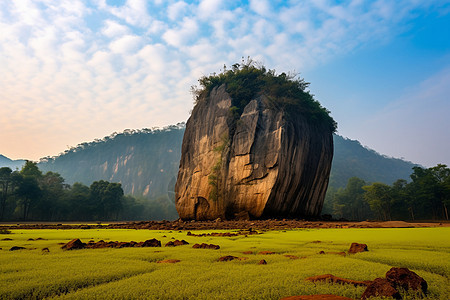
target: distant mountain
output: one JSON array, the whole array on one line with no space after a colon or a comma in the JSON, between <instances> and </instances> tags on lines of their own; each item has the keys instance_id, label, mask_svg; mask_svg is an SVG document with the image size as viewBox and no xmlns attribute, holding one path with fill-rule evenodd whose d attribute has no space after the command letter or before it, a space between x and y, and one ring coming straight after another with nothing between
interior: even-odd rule
<instances>
[{"instance_id":1,"label":"distant mountain","mask_svg":"<svg viewBox=\"0 0 450 300\"><path fill-rule=\"evenodd\" d=\"M60 173L69 184L80 182L89 185L94 181L102 179L114 182L121 182L125 193L146 198L155 198L169 195L173 199L173 192L179 165L184 128L184 123L158 129L128 130L120 134L115 133L105 138L88 143L83 143L68 150L59 156L43 158L39 164L39 168L44 171L51 171ZM357 141L334 135L334 156L330 180L330 187L336 188L345 186L349 178L356 176L368 182L380 182L391 184L399 178L408 179L414 164L400 159L390 158L364 147Z\"/></svg>"},{"instance_id":2,"label":"distant mountain","mask_svg":"<svg viewBox=\"0 0 450 300\"><path fill-rule=\"evenodd\" d=\"M382 155L371 149L362 146L359 141L348 139L338 135L334 135L334 155L330 177L330 181L329 185L337 188L346 186L348 179L352 177L358 177L368 182L382 182L390 185L398 179L404 179L408 180L409 176L412 172L412 167L418 165L401 159L393 158Z\"/></svg>"},{"instance_id":3,"label":"distant mountain","mask_svg":"<svg viewBox=\"0 0 450 300\"><path fill-rule=\"evenodd\" d=\"M17 169L21 169L25 163L25 160L12 160L0 154L0 167L8 167L12 169L13 171Z\"/></svg>"},{"instance_id":4,"label":"distant mountain","mask_svg":"<svg viewBox=\"0 0 450 300\"><path fill-rule=\"evenodd\" d=\"M142 196L146 198L155 198L173 193L179 166L181 147L184 130L184 123L158 129L126 130L122 133L115 133L105 138L88 143L83 143L66 151L59 156L42 158L38 166L42 171L51 171L60 173L67 183L72 184L78 182L88 185L97 180L106 180L112 182L120 182L125 194L130 194L136 196Z\"/></svg>"}]
</instances>

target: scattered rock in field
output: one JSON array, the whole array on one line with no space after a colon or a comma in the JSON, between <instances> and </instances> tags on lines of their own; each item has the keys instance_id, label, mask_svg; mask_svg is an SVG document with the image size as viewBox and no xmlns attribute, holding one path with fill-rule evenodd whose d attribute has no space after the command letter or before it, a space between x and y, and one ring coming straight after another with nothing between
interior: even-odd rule
<instances>
[{"instance_id":1,"label":"scattered rock in field","mask_svg":"<svg viewBox=\"0 0 450 300\"><path fill-rule=\"evenodd\" d=\"M299 257L294 255L285 254L284 256L290 259L299 259Z\"/></svg>"},{"instance_id":2,"label":"scattered rock in field","mask_svg":"<svg viewBox=\"0 0 450 300\"><path fill-rule=\"evenodd\" d=\"M39 237L35 239L36 241L39 240L45 240L43 238Z\"/></svg>"},{"instance_id":3,"label":"scattered rock in field","mask_svg":"<svg viewBox=\"0 0 450 300\"><path fill-rule=\"evenodd\" d=\"M253 251L245 251L242 253L248 255L249 254L253 254Z\"/></svg>"},{"instance_id":4,"label":"scattered rock in field","mask_svg":"<svg viewBox=\"0 0 450 300\"><path fill-rule=\"evenodd\" d=\"M426 281L421 277L414 272L409 270L408 268L400 268L392 267L386 274L386 279L393 284L394 287L398 289L399 288L406 290L422 291L423 293L427 293L427 288L428 286Z\"/></svg>"},{"instance_id":5,"label":"scattered rock in field","mask_svg":"<svg viewBox=\"0 0 450 300\"><path fill-rule=\"evenodd\" d=\"M42 252L48 252L46 253L50 252L48 248L44 248L43 247Z\"/></svg>"},{"instance_id":6,"label":"scattered rock in field","mask_svg":"<svg viewBox=\"0 0 450 300\"><path fill-rule=\"evenodd\" d=\"M143 243L140 247L161 247L161 242L158 240L154 238L150 240L147 240L144 242Z\"/></svg>"},{"instance_id":7,"label":"scattered rock in field","mask_svg":"<svg viewBox=\"0 0 450 300\"><path fill-rule=\"evenodd\" d=\"M91 240L88 244L82 243L79 239L75 239L65 244L63 242L63 246L61 248L65 250L82 249L88 248L88 249L111 248L115 248L138 247L161 247L161 243L159 240L153 239L142 242L137 243L133 241L129 242L122 242L112 241L106 242L102 240L95 242Z\"/></svg>"},{"instance_id":8,"label":"scattered rock in field","mask_svg":"<svg viewBox=\"0 0 450 300\"><path fill-rule=\"evenodd\" d=\"M220 246L218 245L202 243L203 244L194 244L192 248L199 249L211 249L216 250L220 249Z\"/></svg>"},{"instance_id":9,"label":"scattered rock in field","mask_svg":"<svg viewBox=\"0 0 450 300\"><path fill-rule=\"evenodd\" d=\"M348 252L349 254L353 254L361 252L368 251L368 248L366 244L354 243L352 243Z\"/></svg>"},{"instance_id":10,"label":"scattered rock in field","mask_svg":"<svg viewBox=\"0 0 450 300\"><path fill-rule=\"evenodd\" d=\"M319 254L325 254L325 252L323 250L318 253Z\"/></svg>"},{"instance_id":11,"label":"scattered rock in field","mask_svg":"<svg viewBox=\"0 0 450 300\"><path fill-rule=\"evenodd\" d=\"M317 241L313 241L310 243L323 243L319 240L315 240Z\"/></svg>"},{"instance_id":12,"label":"scattered rock in field","mask_svg":"<svg viewBox=\"0 0 450 300\"><path fill-rule=\"evenodd\" d=\"M14 246L10 248L9 251L23 250L26 249L26 248L18 246Z\"/></svg>"},{"instance_id":13,"label":"scattered rock in field","mask_svg":"<svg viewBox=\"0 0 450 300\"><path fill-rule=\"evenodd\" d=\"M228 255L226 256L220 257L218 261L229 261L237 259L239 259L239 257L231 256L232 255Z\"/></svg>"},{"instance_id":14,"label":"scattered rock in field","mask_svg":"<svg viewBox=\"0 0 450 300\"><path fill-rule=\"evenodd\" d=\"M30 238L26 241L34 241L34 239L32 238Z\"/></svg>"},{"instance_id":15,"label":"scattered rock in field","mask_svg":"<svg viewBox=\"0 0 450 300\"><path fill-rule=\"evenodd\" d=\"M320 294L318 295L309 295L295 296L291 296L280 299L281 300L352 300L352 298L330 294Z\"/></svg>"},{"instance_id":16,"label":"scattered rock in field","mask_svg":"<svg viewBox=\"0 0 450 300\"><path fill-rule=\"evenodd\" d=\"M4 238L0 240L4 241L12 241L12 239L10 238Z\"/></svg>"},{"instance_id":17,"label":"scattered rock in field","mask_svg":"<svg viewBox=\"0 0 450 300\"><path fill-rule=\"evenodd\" d=\"M376 278L366 289L362 295L361 298L362 300L367 299L371 297L391 297L395 299L401 299L401 296L398 290L393 286L391 282L384 278Z\"/></svg>"},{"instance_id":18,"label":"scattered rock in field","mask_svg":"<svg viewBox=\"0 0 450 300\"><path fill-rule=\"evenodd\" d=\"M189 244L187 241L183 240L179 241L181 240L177 240L173 241L170 241L164 245L166 246L164 247L172 247L185 245Z\"/></svg>"},{"instance_id":19,"label":"scattered rock in field","mask_svg":"<svg viewBox=\"0 0 450 300\"><path fill-rule=\"evenodd\" d=\"M258 264L261 265L266 265L267 264L266 260L262 259L264 260L260 260Z\"/></svg>"},{"instance_id":20,"label":"scattered rock in field","mask_svg":"<svg viewBox=\"0 0 450 300\"><path fill-rule=\"evenodd\" d=\"M81 239L74 239L72 240L66 244L64 244L61 248L64 250L68 250L83 249L85 246L86 245L79 240Z\"/></svg>"},{"instance_id":21,"label":"scattered rock in field","mask_svg":"<svg viewBox=\"0 0 450 300\"><path fill-rule=\"evenodd\" d=\"M157 263L177 263L181 261L177 259L164 259L166 260L157 261Z\"/></svg>"},{"instance_id":22,"label":"scattered rock in field","mask_svg":"<svg viewBox=\"0 0 450 300\"><path fill-rule=\"evenodd\" d=\"M269 251L261 251L257 254L264 255L268 255L275 254L275 252Z\"/></svg>"},{"instance_id":23,"label":"scattered rock in field","mask_svg":"<svg viewBox=\"0 0 450 300\"><path fill-rule=\"evenodd\" d=\"M351 284L355 286L367 286L371 284L373 282L369 281L359 281L348 279L337 277L331 274L322 274L324 275L320 275L306 278L305 280L313 282L323 281L324 282L330 283L347 284Z\"/></svg>"}]
</instances>

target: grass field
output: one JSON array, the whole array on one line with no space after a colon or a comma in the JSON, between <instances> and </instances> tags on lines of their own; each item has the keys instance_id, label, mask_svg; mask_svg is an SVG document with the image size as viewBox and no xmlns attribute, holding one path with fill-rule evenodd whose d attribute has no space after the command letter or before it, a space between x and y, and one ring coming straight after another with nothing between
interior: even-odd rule
<instances>
[{"instance_id":1,"label":"grass field","mask_svg":"<svg viewBox=\"0 0 450 300\"><path fill-rule=\"evenodd\" d=\"M187 236L186 232L113 229L63 230L12 230L12 234L0 234L0 299L35 299L48 298L81 299L274 299L294 295L323 294L335 294L358 299L365 288L343 285L306 282L305 277L329 273L345 278L357 280L369 280L383 276L392 267L408 267L426 280L429 287L428 299L450 299L450 228L411 228L385 229L320 229L276 231L268 231L258 235L231 237L201 237ZM67 242L74 238L80 238L83 242L103 240L120 241L143 241L153 238L161 240L163 248L90 249L63 251L58 243ZM330 252L347 251L352 242L366 243L370 251L353 255L317 254L321 251ZM194 243L211 243L220 245L220 250L192 249ZM189 241L190 245L175 247L164 247L171 238ZM218 257L229 255L248 258L240 261L218 262ZM156 262L164 259L177 259L182 262L174 264L160 264ZM26 250L8 251L12 246L23 246ZM270 255L256 254L266 250L276 252ZM285 254L301 257L300 259L288 259ZM262 259L267 260L267 265L257 264ZM413 295L406 294L405 299L414 299ZM244 251L253 251L253 254L243 254ZM50 252L43 252L42 248L48 248Z\"/></svg>"}]
</instances>

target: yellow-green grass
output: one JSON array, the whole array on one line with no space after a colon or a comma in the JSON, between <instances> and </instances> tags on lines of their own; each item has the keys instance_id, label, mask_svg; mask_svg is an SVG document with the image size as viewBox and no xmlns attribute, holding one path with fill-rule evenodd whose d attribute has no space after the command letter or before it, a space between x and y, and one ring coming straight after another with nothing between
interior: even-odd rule
<instances>
[{"instance_id":1,"label":"yellow-green grass","mask_svg":"<svg viewBox=\"0 0 450 300\"><path fill-rule=\"evenodd\" d=\"M329 273L333 275L356 280L369 280L383 276L392 267L407 267L424 277L429 286L428 299L450 299L450 228L405 228L401 229L319 229L276 231L268 231L258 235L231 237L201 237L187 236L186 232L114 229L62 230L12 230L12 234L0 236L0 299L38 298L106 299L278 299L285 296L315 294L335 294L358 299L364 291L363 287L306 282L305 277ZM161 240L163 247L156 248L91 249L63 251L58 243L66 242L74 238L80 238L83 242L103 240L108 241L142 241L153 238ZM352 242L366 243L370 251L345 257L335 254L319 254L320 251L331 252L347 251ZM193 243L211 243L220 245L221 250L192 249ZM191 244L172 248L163 246L172 239L186 239ZM218 262L218 257L229 255L248 258L240 261ZM162 259L177 259L182 262L174 264L157 264ZM23 246L26 250L8 251L12 246ZM274 251L273 255L260 255L259 251ZM301 257L300 259L288 259L285 254ZM262 259L267 260L267 265L257 264ZM406 294L406 299L414 299L414 294ZM253 251L253 254L243 254L244 251ZM48 248L50 252L43 252L41 248ZM3 241L6 237L13 241Z\"/></svg>"}]
</instances>

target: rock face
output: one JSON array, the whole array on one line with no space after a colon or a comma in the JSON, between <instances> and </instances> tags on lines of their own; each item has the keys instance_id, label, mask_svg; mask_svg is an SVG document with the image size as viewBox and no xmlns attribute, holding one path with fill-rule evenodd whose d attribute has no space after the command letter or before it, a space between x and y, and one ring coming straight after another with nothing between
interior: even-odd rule
<instances>
[{"instance_id":1,"label":"rock face","mask_svg":"<svg viewBox=\"0 0 450 300\"><path fill-rule=\"evenodd\" d=\"M320 214L328 182L333 153L332 131L326 126L313 124L300 114L294 117L276 106L263 95L250 100L236 120L229 116L233 114L232 99L226 91L225 86L221 85L212 89L207 99L199 101L186 125L179 171L175 189L177 210L181 219L212 220L217 218L228 219L287 217L295 218L316 216Z\"/></svg>"}]
</instances>

